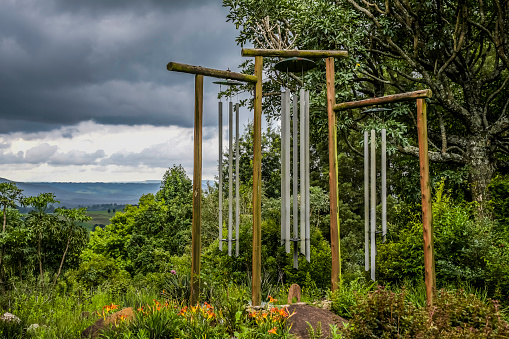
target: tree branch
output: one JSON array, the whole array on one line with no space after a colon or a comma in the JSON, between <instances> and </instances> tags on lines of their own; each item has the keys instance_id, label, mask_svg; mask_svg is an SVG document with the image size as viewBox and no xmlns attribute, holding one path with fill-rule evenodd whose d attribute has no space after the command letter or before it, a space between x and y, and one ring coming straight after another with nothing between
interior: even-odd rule
<instances>
[{"instance_id":1,"label":"tree branch","mask_svg":"<svg viewBox=\"0 0 509 339\"><path fill-rule=\"evenodd\" d=\"M456 154L450 153L430 152L429 150L428 154L429 160L433 162L446 163L450 163L465 164L466 162L462 156ZM412 146L399 146L398 149L401 153L414 156L419 157L419 148Z\"/></svg>"}]
</instances>

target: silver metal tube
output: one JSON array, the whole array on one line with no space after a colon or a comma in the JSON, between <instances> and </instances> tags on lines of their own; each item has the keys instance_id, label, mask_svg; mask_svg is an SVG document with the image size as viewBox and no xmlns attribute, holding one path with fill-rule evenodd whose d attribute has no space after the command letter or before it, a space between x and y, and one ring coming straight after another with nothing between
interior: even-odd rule
<instances>
[{"instance_id":1,"label":"silver metal tube","mask_svg":"<svg viewBox=\"0 0 509 339\"><path fill-rule=\"evenodd\" d=\"M386 173L386 129L381 129L381 136L382 139L381 144L381 192L382 214L382 230L383 242L387 241L386 240L387 226L387 190L386 186L387 182Z\"/></svg>"},{"instance_id":2,"label":"silver metal tube","mask_svg":"<svg viewBox=\"0 0 509 339\"><path fill-rule=\"evenodd\" d=\"M285 129L285 147L284 151L285 157L285 171L284 175L285 185L285 190L284 194L285 198L285 204L284 208L286 217L285 222L284 228L285 236L285 249L286 253L290 253L291 248L290 247L290 203L291 205L290 196L291 198L290 189L291 189L290 182L290 170L291 172L290 163L290 136L291 132L290 127L290 91L287 89L284 93L285 98L284 99L285 106L284 109L285 123L284 121Z\"/></svg>"},{"instance_id":3,"label":"silver metal tube","mask_svg":"<svg viewBox=\"0 0 509 339\"><path fill-rule=\"evenodd\" d=\"M229 190L228 197L229 195L228 204L229 209L228 212L228 255L231 256L232 252L232 232L233 210L233 199L232 195L233 185L233 102L230 101L229 104L229 156L228 160L229 176Z\"/></svg>"},{"instance_id":4,"label":"silver metal tube","mask_svg":"<svg viewBox=\"0 0 509 339\"><path fill-rule=\"evenodd\" d=\"M293 267L298 269L298 259L297 244L296 239L298 239L298 207L298 180L299 176L298 159L298 99L297 95L293 95L293 128L292 132L293 142L293 169L292 176L293 188L292 192L293 196L293 259Z\"/></svg>"},{"instance_id":5,"label":"silver metal tube","mask_svg":"<svg viewBox=\"0 0 509 339\"><path fill-rule=\"evenodd\" d=\"M369 184L369 138L368 131L364 131L364 215L365 223L364 221L365 229L365 271L368 271L370 267L369 258L369 234L370 230L369 219Z\"/></svg>"},{"instance_id":6,"label":"silver metal tube","mask_svg":"<svg viewBox=\"0 0 509 339\"><path fill-rule=\"evenodd\" d=\"M239 235L240 213L240 201L239 188L240 184L239 171L239 134L240 136L239 129L239 105L240 104L236 103L235 108L236 113L235 124L236 135L235 136L235 233L236 245L235 243L236 251L236 256L239 257L239 247L240 239Z\"/></svg>"},{"instance_id":7,"label":"silver metal tube","mask_svg":"<svg viewBox=\"0 0 509 339\"><path fill-rule=\"evenodd\" d=\"M300 177L300 251L304 256L306 253L306 248L305 244L306 240L306 220L305 216L306 210L306 196L307 198L306 189L306 176L305 147L306 143L305 138L306 138L305 127L305 108L306 110L304 88L301 88L299 93L300 109Z\"/></svg>"},{"instance_id":8,"label":"silver metal tube","mask_svg":"<svg viewBox=\"0 0 509 339\"><path fill-rule=\"evenodd\" d=\"M306 196L305 216L306 220L305 240L306 254L306 260L310 263L310 126L310 110L309 91L306 90L305 93L305 163L306 163L305 167L306 173L305 171L306 188L305 192Z\"/></svg>"},{"instance_id":9,"label":"silver metal tube","mask_svg":"<svg viewBox=\"0 0 509 339\"><path fill-rule=\"evenodd\" d=\"M371 130L371 193L371 279L375 282L375 267L376 245L376 183L376 137L375 130Z\"/></svg>"},{"instance_id":10,"label":"silver metal tube","mask_svg":"<svg viewBox=\"0 0 509 339\"><path fill-rule=\"evenodd\" d=\"M223 226L222 215L222 200L223 196L222 167L222 137L223 139L222 132L223 128L222 124L222 106L223 108L222 102L218 102L218 130L219 152L219 169L218 173L219 177L219 188L218 203L219 207L218 211L219 227L219 250L222 251L222 245L223 241L222 230Z\"/></svg>"},{"instance_id":11,"label":"silver metal tube","mask_svg":"<svg viewBox=\"0 0 509 339\"><path fill-rule=\"evenodd\" d=\"M286 175L287 171L286 162L286 117L285 110L286 104L285 100L286 96L286 92L282 92L281 95L281 127L280 131L281 135L280 141L281 139L281 207L280 211L281 217L281 231L280 235L281 245L285 245L286 215Z\"/></svg>"}]
</instances>

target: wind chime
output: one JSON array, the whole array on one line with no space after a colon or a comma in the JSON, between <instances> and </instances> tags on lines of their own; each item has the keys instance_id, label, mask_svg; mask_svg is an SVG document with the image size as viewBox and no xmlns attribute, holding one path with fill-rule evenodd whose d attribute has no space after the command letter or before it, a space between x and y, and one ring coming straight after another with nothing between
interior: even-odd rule
<instances>
[{"instance_id":1,"label":"wind chime","mask_svg":"<svg viewBox=\"0 0 509 339\"><path fill-rule=\"evenodd\" d=\"M281 217L281 245L285 245L286 253L290 253L293 241L293 267L298 269L298 243L300 243L300 253L304 255L307 261L310 262L310 197L309 162L309 91L305 90L302 85L298 94L294 93L291 105L290 100L291 93L288 86L281 95ZM289 73L290 72L302 74L306 71L316 67L315 61L303 58L296 57L282 60L274 66L277 71ZM291 212L291 198L293 194L293 212ZM299 216L299 187L300 189L300 219ZM289 167L293 159L293 169ZM293 146L293 158L290 151ZM292 130L290 126L291 122L293 123ZM299 231L299 218L300 220L300 234ZM293 220L293 233L291 225ZM292 109L293 115L289 114ZM293 145L290 144L292 138Z\"/></svg>"},{"instance_id":2,"label":"wind chime","mask_svg":"<svg viewBox=\"0 0 509 339\"><path fill-rule=\"evenodd\" d=\"M375 281L376 238L376 234L382 234L382 241L385 243L387 231L387 203L386 198L387 194L386 183L386 129L381 129L381 200L382 214L381 219L382 227L382 231L377 231L376 218L376 192L377 188L376 159L376 132L373 128L370 132L364 130L364 184L365 244L365 270L370 272L371 279ZM363 112L370 112L381 110L377 108Z\"/></svg>"},{"instance_id":3,"label":"wind chime","mask_svg":"<svg viewBox=\"0 0 509 339\"><path fill-rule=\"evenodd\" d=\"M239 257L239 227L240 215L239 192L239 103L233 103L231 93L228 99L229 106L228 109L228 204L228 231L227 238L223 238L223 175L222 171L223 165L223 103L220 98L218 105L218 119L219 159L219 209L218 213L219 225L219 250L223 251L223 242L227 242L228 246L228 256L232 255L233 242L235 242L235 255ZM220 92L223 86L231 86L242 85L242 83L234 80L221 80L213 83L220 85ZM234 121L233 117L235 111L235 184L234 186L233 165L233 129ZM235 199L235 217L233 217L233 202ZM233 233L233 223L235 220L235 236ZM233 188L235 185L235 196L233 196Z\"/></svg>"}]
</instances>

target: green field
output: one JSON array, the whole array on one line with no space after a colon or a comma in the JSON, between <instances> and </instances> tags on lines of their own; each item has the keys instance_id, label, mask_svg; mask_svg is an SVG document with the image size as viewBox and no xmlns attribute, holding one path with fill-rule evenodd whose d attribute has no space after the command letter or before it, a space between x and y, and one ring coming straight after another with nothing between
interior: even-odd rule
<instances>
[{"instance_id":1,"label":"green field","mask_svg":"<svg viewBox=\"0 0 509 339\"><path fill-rule=\"evenodd\" d=\"M95 230L95 226L93 226L97 224L107 226L110 222L110 218L114 216L116 214L112 212L110 212L109 214L107 210L103 211L88 211L86 214L92 218L89 222L83 223L81 225L90 231L94 231Z\"/></svg>"}]
</instances>

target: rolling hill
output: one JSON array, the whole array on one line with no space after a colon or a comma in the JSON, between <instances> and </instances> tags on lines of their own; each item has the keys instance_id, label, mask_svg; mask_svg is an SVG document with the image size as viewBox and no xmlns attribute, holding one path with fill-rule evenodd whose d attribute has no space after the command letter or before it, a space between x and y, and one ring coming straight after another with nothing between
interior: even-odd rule
<instances>
[{"instance_id":1,"label":"rolling hill","mask_svg":"<svg viewBox=\"0 0 509 339\"><path fill-rule=\"evenodd\" d=\"M121 204L137 204L140 197L144 194L152 193L155 194L160 188L160 181L148 181L146 182L68 182L16 182L17 186L22 189L25 196L35 196L44 192L56 194L56 199L60 201L60 205L68 207L89 206L96 204L108 204L112 203ZM208 181L203 180L202 187L206 187ZM6 182L11 180L0 178L0 182Z\"/></svg>"}]
</instances>

